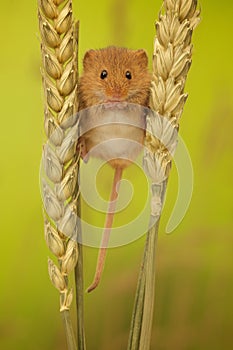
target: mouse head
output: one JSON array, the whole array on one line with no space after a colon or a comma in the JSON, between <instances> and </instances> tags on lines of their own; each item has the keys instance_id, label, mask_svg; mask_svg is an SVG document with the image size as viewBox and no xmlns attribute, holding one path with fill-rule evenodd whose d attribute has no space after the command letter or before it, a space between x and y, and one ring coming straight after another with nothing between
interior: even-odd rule
<instances>
[{"instance_id":1,"label":"mouse head","mask_svg":"<svg viewBox=\"0 0 233 350\"><path fill-rule=\"evenodd\" d=\"M151 77L148 71L148 60L146 52L143 50L131 50L124 48L109 47L99 50L91 50L86 53L83 62L83 67L84 69L82 77L80 78L79 95L82 109L88 107L98 104L109 102L114 102L123 101L148 106L151 80Z\"/></svg>"}]
</instances>

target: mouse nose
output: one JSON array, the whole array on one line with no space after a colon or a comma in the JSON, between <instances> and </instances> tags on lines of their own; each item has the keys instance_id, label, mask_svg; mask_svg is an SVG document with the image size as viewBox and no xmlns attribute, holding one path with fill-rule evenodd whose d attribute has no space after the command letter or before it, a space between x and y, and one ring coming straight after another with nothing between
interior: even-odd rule
<instances>
[{"instance_id":1,"label":"mouse nose","mask_svg":"<svg viewBox=\"0 0 233 350\"><path fill-rule=\"evenodd\" d=\"M116 101L120 100L121 96L120 94L113 94L112 96L111 94L111 98L114 102L114 99Z\"/></svg>"},{"instance_id":2,"label":"mouse nose","mask_svg":"<svg viewBox=\"0 0 233 350\"><path fill-rule=\"evenodd\" d=\"M121 99L122 97L122 91L120 87L118 86L115 87L110 90L112 91L109 91L109 95L111 98L112 99L117 101Z\"/></svg>"}]
</instances>

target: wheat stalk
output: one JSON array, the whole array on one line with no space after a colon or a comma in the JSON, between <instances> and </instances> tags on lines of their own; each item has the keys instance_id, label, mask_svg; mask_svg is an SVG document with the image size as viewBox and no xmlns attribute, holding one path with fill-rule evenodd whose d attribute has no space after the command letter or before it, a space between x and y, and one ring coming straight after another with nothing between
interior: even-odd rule
<instances>
[{"instance_id":1,"label":"wheat stalk","mask_svg":"<svg viewBox=\"0 0 233 350\"><path fill-rule=\"evenodd\" d=\"M78 103L77 99L78 67L77 59L78 49L78 23L73 21L71 0L38 0L38 14L41 39L42 67L42 77L45 100L44 105L44 128L48 140L43 149L43 164L42 193L45 212L45 239L50 250L58 260L58 266L49 258L48 265L50 279L60 293L60 310L63 315L68 345L69 350L77 349L70 317L69 311L73 297L73 292L69 285L68 277L75 267L78 259L78 246L77 242L78 232L77 206L78 190L77 184L79 156L76 151L77 139L77 117Z\"/></svg>"},{"instance_id":2,"label":"wheat stalk","mask_svg":"<svg viewBox=\"0 0 233 350\"><path fill-rule=\"evenodd\" d=\"M188 72L191 65L192 51L192 46L191 41L193 30L199 22L199 18L200 12L197 8L197 0L164 0L162 12L159 15L159 19L156 23L156 30L157 34L154 45L153 66L153 74L151 90L150 106L152 110L162 116L161 118L152 113L147 118L147 131L145 145L144 165L146 171L152 179L152 189L151 220L154 224L148 232L141 269L139 276L128 346L128 350L149 350L150 346L153 317L155 286L155 252L158 233L159 221L161 213L167 181L171 166L172 155L175 149L177 132L179 127L179 121L188 95L184 91L185 84Z\"/></svg>"}]
</instances>

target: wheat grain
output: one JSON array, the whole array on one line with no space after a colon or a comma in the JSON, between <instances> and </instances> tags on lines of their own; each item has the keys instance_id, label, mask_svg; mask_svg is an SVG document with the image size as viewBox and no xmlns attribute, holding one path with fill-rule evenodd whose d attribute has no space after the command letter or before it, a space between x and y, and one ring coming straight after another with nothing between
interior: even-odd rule
<instances>
[{"instance_id":1,"label":"wheat grain","mask_svg":"<svg viewBox=\"0 0 233 350\"><path fill-rule=\"evenodd\" d=\"M74 37L75 25L72 20L71 1L59 1L39 0L39 24L42 42L41 47L43 67L42 68L42 74L45 97L45 132L49 140L43 150L43 162L45 174L43 181L43 197L45 209L48 216L54 225L46 218L45 225L46 241L51 252L57 256L61 262L59 266L60 271L63 276L68 274L67 267L69 265L69 272L74 269L77 261L77 242L73 241L77 237L76 224L77 216L75 212L77 191L76 189L77 175L77 166L78 158L76 154L77 130L77 126L73 118L71 125L63 122L67 120L67 102L70 96L74 96L77 88L77 69L76 65L77 57L77 44ZM77 106L74 98L69 103L69 115L75 115ZM57 270L49 262L50 277L54 284L53 275ZM72 43L72 51L69 47L68 54L64 55L64 52L69 44ZM72 254L67 255L71 243L73 247ZM61 305L62 310L69 309L70 305ZM66 293L69 293L67 278L66 281ZM51 187L51 183L56 185ZM63 294L65 290L60 290ZM72 240L68 238L72 236Z\"/></svg>"},{"instance_id":2,"label":"wheat grain","mask_svg":"<svg viewBox=\"0 0 233 350\"><path fill-rule=\"evenodd\" d=\"M77 212L77 200L78 194L77 181L79 156L76 151L77 139L77 97L78 71L77 62L78 46L77 42L78 24L74 22L72 14L72 0L38 0L38 14L41 39L42 67L42 76L45 100L44 124L45 132L48 140L43 149L43 168L42 193L45 211L45 239L50 250L58 259L58 267L50 258L48 263L50 280L60 293L60 311L64 313L67 336L69 349L76 349L74 337L70 322L68 311L72 302L73 292L68 283L68 276L74 269L77 263L78 253L77 237L78 233Z\"/></svg>"},{"instance_id":3,"label":"wheat grain","mask_svg":"<svg viewBox=\"0 0 233 350\"><path fill-rule=\"evenodd\" d=\"M176 145L175 141L179 127L179 122L188 94L184 92L185 83L192 60L192 46L191 42L193 30L200 21L200 12L197 8L197 0L164 0L163 8L155 25L157 34L154 44L153 65L153 70L150 101L150 108L155 112L159 114L163 118L154 118L154 116L148 115L147 122L147 131L145 143L146 147L144 162L145 167L152 179L157 178L153 182L161 185L169 175L172 157ZM156 215L160 216L161 209ZM160 178L158 175L159 171L161 174ZM159 137L154 137L159 134ZM155 167L158 170L154 171ZM164 178L163 174L167 175Z\"/></svg>"}]
</instances>

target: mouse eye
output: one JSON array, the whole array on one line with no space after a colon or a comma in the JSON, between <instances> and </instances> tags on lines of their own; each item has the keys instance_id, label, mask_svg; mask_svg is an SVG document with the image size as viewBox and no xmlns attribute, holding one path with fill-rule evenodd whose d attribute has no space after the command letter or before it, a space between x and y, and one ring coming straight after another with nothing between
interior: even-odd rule
<instances>
[{"instance_id":1,"label":"mouse eye","mask_svg":"<svg viewBox=\"0 0 233 350\"><path fill-rule=\"evenodd\" d=\"M132 76L130 71L127 71L125 75L128 80L132 79Z\"/></svg>"},{"instance_id":2,"label":"mouse eye","mask_svg":"<svg viewBox=\"0 0 233 350\"><path fill-rule=\"evenodd\" d=\"M100 77L101 79L105 79L107 77L108 73L106 70L103 70L101 73Z\"/></svg>"}]
</instances>

